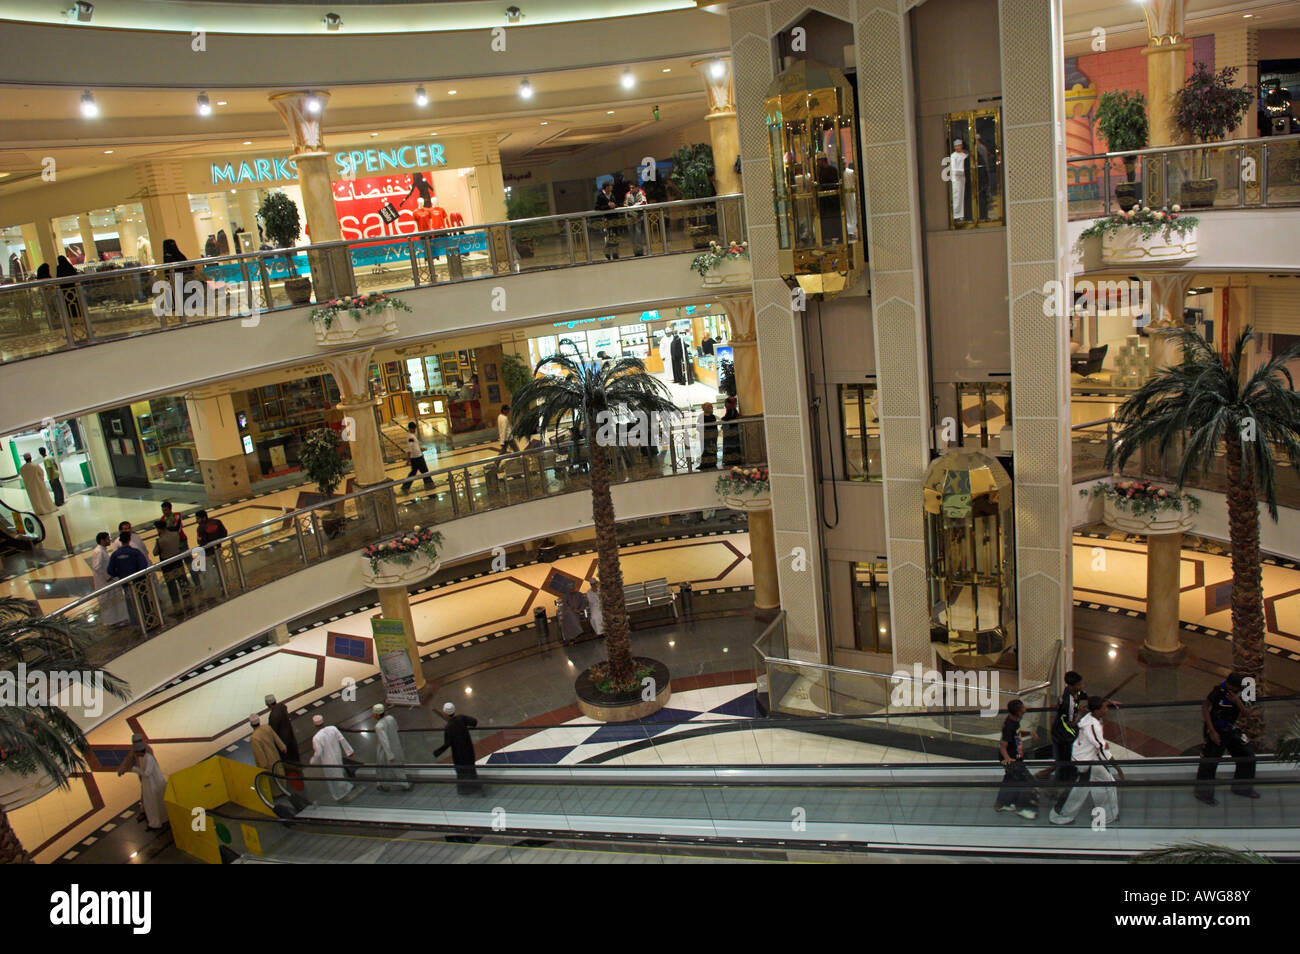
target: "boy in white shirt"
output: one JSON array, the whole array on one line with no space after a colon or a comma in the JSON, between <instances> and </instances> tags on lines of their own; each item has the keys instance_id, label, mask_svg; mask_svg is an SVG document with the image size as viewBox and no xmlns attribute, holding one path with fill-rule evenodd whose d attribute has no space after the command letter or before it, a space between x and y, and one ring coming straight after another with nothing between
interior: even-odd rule
<instances>
[{"instance_id":1,"label":"boy in white shirt","mask_svg":"<svg viewBox=\"0 0 1300 954\"><path fill-rule=\"evenodd\" d=\"M1078 780L1059 809L1054 808L1050 814L1051 824L1071 825L1090 793L1094 805L1103 807L1105 824L1111 824L1118 819L1118 797L1113 781L1123 779L1123 772L1114 762L1105 738L1102 719L1111 704L1100 696L1091 696L1088 700L1088 711L1077 723L1077 737L1073 744L1071 757L1078 769Z\"/></svg>"}]
</instances>

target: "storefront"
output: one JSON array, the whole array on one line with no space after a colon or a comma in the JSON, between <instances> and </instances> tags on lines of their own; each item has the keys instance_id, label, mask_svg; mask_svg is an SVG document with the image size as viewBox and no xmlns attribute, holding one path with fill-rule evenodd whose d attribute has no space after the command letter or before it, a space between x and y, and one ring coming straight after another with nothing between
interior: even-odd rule
<instances>
[{"instance_id":1,"label":"storefront","mask_svg":"<svg viewBox=\"0 0 1300 954\"><path fill-rule=\"evenodd\" d=\"M250 481L282 475L300 469L300 450L306 432L326 426L340 426L342 414L336 407L340 400L339 391L331 375L323 374L280 383L274 383L234 393L232 399L243 450L249 461ZM340 454L345 460L350 458L349 445L344 441L340 446Z\"/></svg>"},{"instance_id":2,"label":"storefront","mask_svg":"<svg viewBox=\"0 0 1300 954\"><path fill-rule=\"evenodd\" d=\"M502 349L500 345L487 345L385 361L371 366L372 390L380 398L382 421L411 418L428 424L432 431L452 443L460 443L459 437L495 430L497 416L503 404L509 403L509 395L501 374Z\"/></svg>"}]
</instances>

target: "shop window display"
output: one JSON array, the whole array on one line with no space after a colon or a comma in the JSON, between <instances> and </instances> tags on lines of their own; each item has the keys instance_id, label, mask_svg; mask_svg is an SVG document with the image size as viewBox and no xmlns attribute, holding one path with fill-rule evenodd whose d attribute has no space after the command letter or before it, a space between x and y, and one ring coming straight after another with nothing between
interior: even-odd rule
<instances>
[{"instance_id":1,"label":"shop window display","mask_svg":"<svg viewBox=\"0 0 1300 954\"><path fill-rule=\"evenodd\" d=\"M299 468L299 451L305 434L324 425L335 425L340 416L334 406L342 399L331 376L323 375L277 384L267 385L234 394L233 400L237 415L244 414L244 424L240 433L250 439L262 477L276 476ZM339 449L345 460L351 455L346 442Z\"/></svg>"}]
</instances>

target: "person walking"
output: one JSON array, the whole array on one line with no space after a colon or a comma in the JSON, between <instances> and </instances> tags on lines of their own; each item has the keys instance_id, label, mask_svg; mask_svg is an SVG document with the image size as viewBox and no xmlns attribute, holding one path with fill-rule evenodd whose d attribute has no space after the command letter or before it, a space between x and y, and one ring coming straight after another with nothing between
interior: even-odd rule
<instances>
[{"instance_id":1,"label":"person walking","mask_svg":"<svg viewBox=\"0 0 1300 954\"><path fill-rule=\"evenodd\" d=\"M500 454L506 454L511 452L510 439L511 425L509 404L503 404L496 419Z\"/></svg>"},{"instance_id":2,"label":"person walking","mask_svg":"<svg viewBox=\"0 0 1300 954\"><path fill-rule=\"evenodd\" d=\"M33 462L31 453L23 453L24 464L19 469L21 478L29 499L32 512L40 516L57 512L57 508L46 484L45 472L41 466Z\"/></svg>"},{"instance_id":3,"label":"person walking","mask_svg":"<svg viewBox=\"0 0 1300 954\"><path fill-rule=\"evenodd\" d=\"M108 566L112 553L109 545L111 540L110 534L105 531L97 534L95 547L85 561L92 572L93 584L97 592L110 587L113 581L108 572ZM102 621L109 626L120 626L128 620L125 600L121 588L115 588L99 597L99 608Z\"/></svg>"},{"instance_id":4,"label":"person walking","mask_svg":"<svg viewBox=\"0 0 1300 954\"><path fill-rule=\"evenodd\" d=\"M418 434L418 427L415 421L410 421L407 427L408 432L407 441L407 455L410 468L406 480L402 486L403 493L408 493L415 476L420 473L424 473L423 484L426 490L431 490L433 486L433 480L429 473L427 464Z\"/></svg>"},{"instance_id":5,"label":"person walking","mask_svg":"<svg viewBox=\"0 0 1300 954\"><path fill-rule=\"evenodd\" d=\"M1051 810L1049 818L1053 825L1067 825L1072 823L1090 794L1094 807L1102 807L1104 824L1109 825L1118 819L1118 798L1114 782L1125 778L1122 769L1115 764L1105 739L1103 719L1111 703L1099 696L1092 696L1088 698L1087 711L1077 723L1077 737L1072 747L1072 757L1077 773L1076 784L1069 790L1065 800Z\"/></svg>"},{"instance_id":6,"label":"person walking","mask_svg":"<svg viewBox=\"0 0 1300 954\"><path fill-rule=\"evenodd\" d=\"M51 488L55 506L60 508L66 499L61 479L61 474L58 463L54 457L48 454L46 447L40 445L38 449L44 469L46 478Z\"/></svg>"},{"instance_id":7,"label":"person walking","mask_svg":"<svg viewBox=\"0 0 1300 954\"><path fill-rule=\"evenodd\" d=\"M1020 816L1031 820L1037 818L1033 785L1028 769L1024 765L1023 738L1034 737L1034 732L1020 729L1021 719L1026 707L1023 702L1017 699L1009 703L1007 709L1008 714L1003 724L999 748L999 759L1004 768L1004 777L993 807L1000 812L1017 812Z\"/></svg>"},{"instance_id":8,"label":"person walking","mask_svg":"<svg viewBox=\"0 0 1300 954\"><path fill-rule=\"evenodd\" d=\"M252 730L249 741L253 754L255 763L264 770L272 771L276 763L280 761L286 750L285 744L270 726L262 723L260 715L255 713L247 718Z\"/></svg>"},{"instance_id":9,"label":"person walking","mask_svg":"<svg viewBox=\"0 0 1300 954\"><path fill-rule=\"evenodd\" d=\"M116 772L119 777L131 770L140 778L142 810L149 830L158 832L168 824L165 805L166 777L162 772L151 748L140 734L132 734L132 750Z\"/></svg>"},{"instance_id":10,"label":"person walking","mask_svg":"<svg viewBox=\"0 0 1300 954\"><path fill-rule=\"evenodd\" d=\"M1226 750L1235 759L1236 767L1231 788L1232 793L1246 798L1257 799L1262 797L1252 784L1255 777L1256 759L1254 751L1243 731L1235 725L1245 705L1240 694L1246 681L1241 673L1234 671L1211 690L1202 704L1203 738L1202 756L1198 767L1195 798L1208 805L1217 805L1213 782L1216 776L1218 764Z\"/></svg>"},{"instance_id":11,"label":"person walking","mask_svg":"<svg viewBox=\"0 0 1300 954\"><path fill-rule=\"evenodd\" d=\"M286 704L279 702L273 694L267 694L263 700L269 709L268 718L268 724L284 744L285 761L296 764L301 762L298 744L289 713Z\"/></svg>"},{"instance_id":12,"label":"person walking","mask_svg":"<svg viewBox=\"0 0 1300 954\"><path fill-rule=\"evenodd\" d=\"M481 785L468 783L464 780L477 778L474 747L470 729L477 727L477 720L473 717L457 713L454 703L448 702L442 706L442 712L446 722L444 729L444 743L432 753L436 759L450 747L458 781L457 789L460 794L482 794Z\"/></svg>"},{"instance_id":13,"label":"person walking","mask_svg":"<svg viewBox=\"0 0 1300 954\"><path fill-rule=\"evenodd\" d=\"M411 790L411 784L402 768L405 758L396 720L381 702L372 706L372 713L376 720L375 728L376 734L379 790L386 792L391 790L391 782L405 791Z\"/></svg>"},{"instance_id":14,"label":"person walking","mask_svg":"<svg viewBox=\"0 0 1300 954\"><path fill-rule=\"evenodd\" d=\"M312 738L313 754L309 764L320 766L331 795L337 803L345 803L360 794L360 790L347 781L344 759L353 755L354 751L337 727L325 724L323 716L314 715L312 721L317 730Z\"/></svg>"},{"instance_id":15,"label":"person walking","mask_svg":"<svg viewBox=\"0 0 1300 954\"><path fill-rule=\"evenodd\" d=\"M1051 739L1054 764L1038 772L1038 778L1045 779L1054 776L1060 782L1068 783L1073 781L1075 773L1071 755L1073 744L1077 736L1077 724L1084 714L1088 697L1081 674L1072 670L1065 674L1065 687L1059 700L1056 714L1051 726Z\"/></svg>"}]
</instances>

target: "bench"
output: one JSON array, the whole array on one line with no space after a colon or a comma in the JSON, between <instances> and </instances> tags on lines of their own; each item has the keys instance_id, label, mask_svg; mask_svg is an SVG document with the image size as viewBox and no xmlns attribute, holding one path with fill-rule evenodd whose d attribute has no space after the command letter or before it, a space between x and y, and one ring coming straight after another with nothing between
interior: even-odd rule
<instances>
[{"instance_id":1,"label":"bench","mask_svg":"<svg viewBox=\"0 0 1300 954\"><path fill-rule=\"evenodd\" d=\"M665 606L669 607L675 619L679 616L676 601L676 596L670 589L666 577L638 583L625 585L623 589L626 609L629 614L639 610L647 610Z\"/></svg>"}]
</instances>

